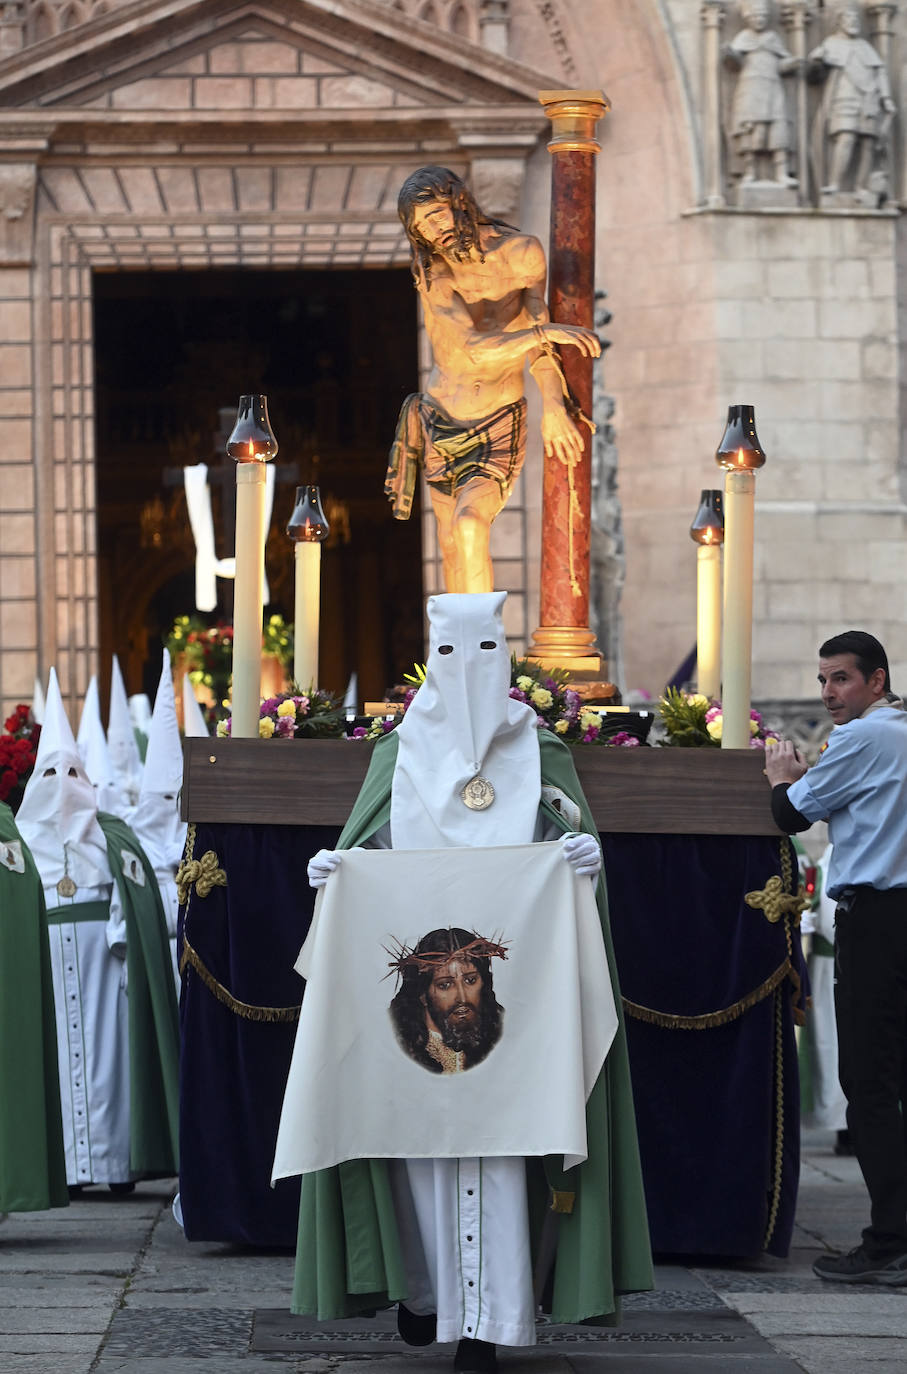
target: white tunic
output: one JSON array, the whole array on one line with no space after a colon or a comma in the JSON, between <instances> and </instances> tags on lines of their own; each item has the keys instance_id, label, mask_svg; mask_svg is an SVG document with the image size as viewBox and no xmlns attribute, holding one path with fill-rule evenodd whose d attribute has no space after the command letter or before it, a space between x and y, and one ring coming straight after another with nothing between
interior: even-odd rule
<instances>
[{"instance_id":1,"label":"white tunic","mask_svg":"<svg viewBox=\"0 0 907 1374\"><path fill-rule=\"evenodd\" d=\"M126 984L125 933L117 888L79 889L74 900L61 899L53 886L44 891L50 917L48 927L54 992L67 1181L68 1185L130 1181L130 1094L128 1008ZM97 901L110 908L107 921L61 921L59 908Z\"/></svg>"},{"instance_id":2,"label":"white tunic","mask_svg":"<svg viewBox=\"0 0 907 1374\"><path fill-rule=\"evenodd\" d=\"M417 1315L437 1314L437 1341L450 1343L466 1337L509 1346L527 1346L536 1344L535 1313L524 1158L489 1158L390 1160L388 1164L407 1279L407 1307ZM556 832L539 813L533 840L552 839ZM369 843L382 847L389 843L389 827L383 827Z\"/></svg>"}]
</instances>

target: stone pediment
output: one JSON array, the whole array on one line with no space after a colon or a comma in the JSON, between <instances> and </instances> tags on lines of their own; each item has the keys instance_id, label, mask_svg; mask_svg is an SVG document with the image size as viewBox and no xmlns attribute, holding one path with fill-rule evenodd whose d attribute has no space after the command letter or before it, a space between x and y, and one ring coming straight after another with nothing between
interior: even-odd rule
<instances>
[{"instance_id":1,"label":"stone pediment","mask_svg":"<svg viewBox=\"0 0 907 1374\"><path fill-rule=\"evenodd\" d=\"M193 113L201 122L216 121L223 112L269 111L303 119L334 110L366 120L370 113L387 113L457 107L525 107L527 115L540 116L536 91L552 82L551 75L532 70L428 24L409 19L369 0L189 0L137 0L4 58L0 64L0 111L115 111L120 122L129 111L159 120Z\"/></svg>"}]
</instances>

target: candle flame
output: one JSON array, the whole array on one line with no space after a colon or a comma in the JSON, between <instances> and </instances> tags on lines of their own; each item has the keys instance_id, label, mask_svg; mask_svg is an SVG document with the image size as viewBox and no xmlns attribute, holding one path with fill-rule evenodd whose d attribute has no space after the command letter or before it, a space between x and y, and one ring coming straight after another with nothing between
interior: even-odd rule
<instances>
[{"instance_id":1,"label":"candle flame","mask_svg":"<svg viewBox=\"0 0 907 1374\"><path fill-rule=\"evenodd\" d=\"M250 438L249 443L249 456L250 458L255 456L254 440Z\"/></svg>"},{"instance_id":2,"label":"candle flame","mask_svg":"<svg viewBox=\"0 0 907 1374\"><path fill-rule=\"evenodd\" d=\"M737 452L736 461L738 466L742 467L746 465L744 457L744 451L742 447L740 447Z\"/></svg>"}]
</instances>

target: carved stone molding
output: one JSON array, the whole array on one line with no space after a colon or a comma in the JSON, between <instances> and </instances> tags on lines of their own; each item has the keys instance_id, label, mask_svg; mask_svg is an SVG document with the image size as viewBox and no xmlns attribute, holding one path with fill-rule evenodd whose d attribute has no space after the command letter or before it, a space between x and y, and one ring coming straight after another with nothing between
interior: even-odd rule
<instances>
[{"instance_id":1,"label":"carved stone molding","mask_svg":"<svg viewBox=\"0 0 907 1374\"><path fill-rule=\"evenodd\" d=\"M15 163L0 166L0 266L31 264L33 256L34 215L33 211L37 172L36 164Z\"/></svg>"},{"instance_id":2,"label":"carved stone molding","mask_svg":"<svg viewBox=\"0 0 907 1374\"><path fill-rule=\"evenodd\" d=\"M512 223L519 223L523 187L525 175L525 158L492 158L476 157L471 162L470 179L475 197L485 213Z\"/></svg>"}]
</instances>

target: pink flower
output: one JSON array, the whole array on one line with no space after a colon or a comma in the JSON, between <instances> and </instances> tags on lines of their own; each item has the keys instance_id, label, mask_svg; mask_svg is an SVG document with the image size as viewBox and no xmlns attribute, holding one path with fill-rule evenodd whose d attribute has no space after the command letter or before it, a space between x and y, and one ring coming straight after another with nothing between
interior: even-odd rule
<instances>
[{"instance_id":1,"label":"pink flower","mask_svg":"<svg viewBox=\"0 0 907 1374\"><path fill-rule=\"evenodd\" d=\"M509 695L511 698L523 703L527 703L527 695L519 688L514 686L510 688Z\"/></svg>"},{"instance_id":2,"label":"pink flower","mask_svg":"<svg viewBox=\"0 0 907 1374\"><path fill-rule=\"evenodd\" d=\"M275 729L277 734L282 737L287 738L293 737L295 730L295 721L294 717L288 716L281 716L277 718Z\"/></svg>"}]
</instances>

